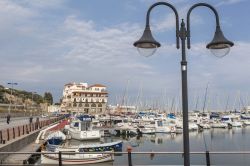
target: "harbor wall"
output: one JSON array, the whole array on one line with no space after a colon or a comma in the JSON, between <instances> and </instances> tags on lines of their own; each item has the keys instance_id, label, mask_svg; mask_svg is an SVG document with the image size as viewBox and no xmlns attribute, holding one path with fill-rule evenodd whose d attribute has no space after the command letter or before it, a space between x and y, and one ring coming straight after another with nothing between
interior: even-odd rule
<instances>
[{"instance_id":1,"label":"harbor wall","mask_svg":"<svg viewBox=\"0 0 250 166\"><path fill-rule=\"evenodd\" d=\"M0 152L15 152L20 150L29 144L33 142L34 142L38 135L40 131L40 130L34 132L29 134L30 135L25 135L21 137L20 137L15 140L10 141L4 145L0 147ZM4 154L0 155L0 163L3 163L3 160L8 156L10 155L8 154Z\"/></svg>"}]
</instances>

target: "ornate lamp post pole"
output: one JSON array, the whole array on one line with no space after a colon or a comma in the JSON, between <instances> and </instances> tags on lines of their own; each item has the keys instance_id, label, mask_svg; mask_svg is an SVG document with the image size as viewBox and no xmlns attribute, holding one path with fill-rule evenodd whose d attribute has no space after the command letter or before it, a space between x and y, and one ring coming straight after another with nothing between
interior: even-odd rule
<instances>
[{"instance_id":1,"label":"ornate lamp post pole","mask_svg":"<svg viewBox=\"0 0 250 166\"><path fill-rule=\"evenodd\" d=\"M214 7L206 3L199 3L195 4L188 10L187 17L187 28L185 27L185 23L182 18L181 25L179 29L179 19L177 11L174 6L166 2L157 2L150 7L147 12L146 21L146 26L144 32L142 36L139 40L134 43L134 46L138 48L139 53L147 57L153 55L157 48L161 46L159 42L154 39L151 32L149 23L150 13L153 8L157 6L162 5L169 7L174 11L176 19L176 46L178 50L180 47L179 41L181 40L181 58L182 56L181 65L182 91L182 100L183 122L183 138L184 160L184 165L189 166L190 164L189 136L188 117L188 98L187 75L187 70L186 49L186 39L187 41L187 48L190 49L190 15L193 9L197 7L202 6L207 7L212 10L215 15L216 21L216 29L213 40L208 44L207 44L206 48L210 49L213 54L218 57L222 57L229 53L230 49L234 44L234 43L226 39L223 34L220 28L219 17L217 12Z\"/></svg>"}]
</instances>

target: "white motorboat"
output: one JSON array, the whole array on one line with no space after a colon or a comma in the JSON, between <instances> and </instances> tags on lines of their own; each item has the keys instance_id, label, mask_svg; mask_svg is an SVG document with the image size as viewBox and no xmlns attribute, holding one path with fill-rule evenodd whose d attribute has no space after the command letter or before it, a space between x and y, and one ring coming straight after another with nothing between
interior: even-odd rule
<instances>
[{"instance_id":1,"label":"white motorboat","mask_svg":"<svg viewBox=\"0 0 250 166\"><path fill-rule=\"evenodd\" d=\"M156 131L155 127L147 126L139 126L138 129L140 133L145 134L154 134Z\"/></svg>"},{"instance_id":2,"label":"white motorboat","mask_svg":"<svg viewBox=\"0 0 250 166\"><path fill-rule=\"evenodd\" d=\"M189 122L189 131L194 131L199 129L197 128L199 128L197 124L193 122Z\"/></svg>"},{"instance_id":3,"label":"white motorboat","mask_svg":"<svg viewBox=\"0 0 250 166\"><path fill-rule=\"evenodd\" d=\"M244 126L250 126L250 121L248 120L244 120L242 121Z\"/></svg>"},{"instance_id":4,"label":"white motorboat","mask_svg":"<svg viewBox=\"0 0 250 166\"><path fill-rule=\"evenodd\" d=\"M194 131L199 129L198 125L194 122L189 122L189 128L188 126L189 130L190 131ZM180 129L183 129L183 121L182 120L178 120L177 122L176 120L176 127Z\"/></svg>"},{"instance_id":5,"label":"white motorboat","mask_svg":"<svg viewBox=\"0 0 250 166\"><path fill-rule=\"evenodd\" d=\"M163 120L156 120L155 123L155 132L158 133L174 133L176 132L176 128L174 124L168 123L167 121Z\"/></svg>"},{"instance_id":6,"label":"white motorboat","mask_svg":"<svg viewBox=\"0 0 250 166\"><path fill-rule=\"evenodd\" d=\"M203 129L210 129L211 128L210 124L206 123L199 123L201 124L197 124Z\"/></svg>"},{"instance_id":7,"label":"white motorboat","mask_svg":"<svg viewBox=\"0 0 250 166\"><path fill-rule=\"evenodd\" d=\"M223 122L218 121L214 121L213 123L212 121L211 128L227 128L228 126L228 124Z\"/></svg>"},{"instance_id":8,"label":"white motorboat","mask_svg":"<svg viewBox=\"0 0 250 166\"><path fill-rule=\"evenodd\" d=\"M229 116L222 116L221 121L228 124L230 127L242 127L242 122L238 122L240 121L236 120L235 115L229 115L231 116L227 115Z\"/></svg>"},{"instance_id":9,"label":"white motorboat","mask_svg":"<svg viewBox=\"0 0 250 166\"><path fill-rule=\"evenodd\" d=\"M229 125L231 125L233 127L242 127L243 123L242 125L242 122L234 121L232 122L230 122Z\"/></svg>"},{"instance_id":10,"label":"white motorboat","mask_svg":"<svg viewBox=\"0 0 250 166\"><path fill-rule=\"evenodd\" d=\"M69 126L65 126L65 128L68 132L68 133L73 139L82 140L90 140L99 139L101 138L101 134L99 130L95 130L92 128L92 124L91 120L86 120L86 119L82 121L80 120L76 120L72 122Z\"/></svg>"}]
</instances>

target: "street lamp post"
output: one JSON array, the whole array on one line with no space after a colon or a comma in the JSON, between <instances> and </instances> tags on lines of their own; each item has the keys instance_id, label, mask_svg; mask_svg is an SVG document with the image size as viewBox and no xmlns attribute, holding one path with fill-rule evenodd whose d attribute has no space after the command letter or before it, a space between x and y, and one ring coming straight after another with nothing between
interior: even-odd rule
<instances>
[{"instance_id":1,"label":"street lamp post","mask_svg":"<svg viewBox=\"0 0 250 166\"><path fill-rule=\"evenodd\" d=\"M34 106L33 101L34 103L33 95L37 93L38 92L31 92L32 96L32 97L31 110L31 117L32 115L32 111L33 113L32 109L34 109Z\"/></svg>"},{"instance_id":2,"label":"street lamp post","mask_svg":"<svg viewBox=\"0 0 250 166\"><path fill-rule=\"evenodd\" d=\"M6 84L11 85L11 96L10 103L8 109L8 113L10 116L10 110L12 106L12 99L13 89L14 85L18 85L18 83L13 82L9 82Z\"/></svg>"},{"instance_id":3,"label":"street lamp post","mask_svg":"<svg viewBox=\"0 0 250 166\"><path fill-rule=\"evenodd\" d=\"M189 166L190 164L189 136L188 117L188 97L187 76L187 71L186 48L186 39L187 41L187 48L190 49L190 15L192 10L197 7L202 6L207 7L212 10L215 15L216 19L216 29L214 37L212 41L208 44L207 44L206 48L210 49L213 54L218 57L222 57L229 53L230 48L235 44L225 38L220 28L219 17L217 12L214 7L208 4L204 3L199 3L195 4L188 10L187 17L187 30L183 18L181 22L181 26L179 29L179 19L177 11L174 6L166 2L157 2L150 7L147 12L146 21L146 26L144 32L142 36L139 40L134 43L134 46L138 48L139 53L145 56L150 56L154 54L157 48L162 45L154 39L151 32L150 28L149 19L151 10L155 7L159 5L163 5L169 7L174 11L176 19L176 46L178 50L180 47L179 41L181 40L181 53L182 58L181 63L181 67L182 89L182 100L183 122L183 140L184 162L184 166Z\"/></svg>"}]
</instances>

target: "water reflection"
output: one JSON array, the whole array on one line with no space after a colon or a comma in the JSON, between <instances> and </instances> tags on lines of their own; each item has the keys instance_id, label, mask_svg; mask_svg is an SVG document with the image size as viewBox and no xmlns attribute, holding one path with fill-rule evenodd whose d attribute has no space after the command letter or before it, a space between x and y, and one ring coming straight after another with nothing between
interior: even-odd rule
<instances>
[{"instance_id":1,"label":"water reflection","mask_svg":"<svg viewBox=\"0 0 250 166\"><path fill-rule=\"evenodd\" d=\"M133 137L110 137L102 138L101 142L107 142L119 140L124 140L123 151L126 152L128 146L132 146L132 151L139 152L152 152L149 154L132 154L132 161L133 165L183 165L183 159L182 155L172 155L154 154L154 152L161 151L175 152L178 151L182 152L183 148L182 144L183 136L182 134L162 134L158 134L137 136ZM206 151L204 150L213 151L249 151L250 147L250 128L234 128L230 129L215 129L205 130L202 132L189 132L190 140L190 151ZM226 155L222 154L218 155L212 154L214 155L210 155L211 163L213 165L249 165L250 161L250 155ZM122 155L116 155L114 162L98 164L99 165L112 165L116 166L121 165L127 165L128 161L128 157L127 153ZM191 155L191 165L205 165L205 155ZM79 144L79 141L72 140L70 144Z\"/></svg>"}]
</instances>

